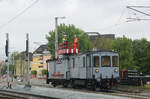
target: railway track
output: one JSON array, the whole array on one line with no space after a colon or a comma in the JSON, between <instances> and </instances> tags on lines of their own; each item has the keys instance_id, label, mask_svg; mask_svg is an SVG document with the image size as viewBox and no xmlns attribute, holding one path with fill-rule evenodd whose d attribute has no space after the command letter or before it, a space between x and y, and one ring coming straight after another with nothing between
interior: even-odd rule
<instances>
[{"instance_id":1,"label":"railway track","mask_svg":"<svg viewBox=\"0 0 150 99\"><path fill-rule=\"evenodd\" d=\"M112 90L105 92L107 91L93 91L85 89L78 89L70 88L56 87L56 89L70 90L84 92L100 94L111 95L117 96L128 97L132 99L150 99L150 96L143 95L139 95L139 93L134 93L126 92L122 91ZM43 87L43 86L47 88L48 86L46 85L47 86L42 85L38 85L36 84L35 86ZM54 88L50 86L49 87L50 88Z\"/></svg>"},{"instance_id":2,"label":"railway track","mask_svg":"<svg viewBox=\"0 0 150 99\"><path fill-rule=\"evenodd\" d=\"M127 97L133 99L150 99L150 96L144 95L140 95L139 93L135 93L131 92L133 93L130 92L118 90L112 90L105 92L107 91L94 91L88 90L84 88L80 89L82 88L77 89L79 88L76 89L72 88L56 87L55 86L56 89L69 90L82 92L91 93L102 94L109 95L118 96ZM55 88L51 86L46 84L45 85L39 84L32 84L33 86L42 87L51 88ZM21 83L18 84L23 85Z\"/></svg>"},{"instance_id":3,"label":"railway track","mask_svg":"<svg viewBox=\"0 0 150 99\"><path fill-rule=\"evenodd\" d=\"M45 96L34 94L28 93L18 92L7 90L0 90L0 99L59 99L54 97Z\"/></svg>"}]
</instances>

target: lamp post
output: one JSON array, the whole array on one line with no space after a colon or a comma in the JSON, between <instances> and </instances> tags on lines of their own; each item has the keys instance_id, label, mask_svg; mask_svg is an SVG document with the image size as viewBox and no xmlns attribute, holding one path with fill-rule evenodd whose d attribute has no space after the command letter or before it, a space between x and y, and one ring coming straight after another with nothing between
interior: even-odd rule
<instances>
[{"instance_id":1,"label":"lamp post","mask_svg":"<svg viewBox=\"0 0 150 99\"><path fill-rule=\"evenodd\" d=\"M59 57L58 56L57 52L58 48L58 19L65 19L65 17L55 17L55 58Z\"/></svg>"}]
</instances>

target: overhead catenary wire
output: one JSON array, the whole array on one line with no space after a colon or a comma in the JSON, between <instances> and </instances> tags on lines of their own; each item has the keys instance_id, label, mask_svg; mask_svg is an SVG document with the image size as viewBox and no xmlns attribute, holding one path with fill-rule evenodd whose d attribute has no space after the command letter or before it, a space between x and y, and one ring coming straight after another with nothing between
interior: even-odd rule
<instances>
[{"instance_id":1,"label":"overhead catenary wire","mask_svg":"<svg viewBox=\"0 0 150 99\"><path fill-rule=\"evenodd\" d=\"M121 13L118 19L115 24L109 26L101 29L99 30L104 30L115 27L127 22L128 21L119 22L121 21L123 16L124 16L126 9L127 8L124 8Z\"/></svg>"},{"instance_id":2,"label":"overhead catenary wire","mask_svg":"<svg viewBox=\"0 0 150 99\"><path fill-rule=\"evenodd\" d=\"M20 12L16 15L13 17L9 19L11 20L9 20L5 23L1 25L0 24L0 29L4 27L15 20L16 19L23 14L29 9L35 5L39 0L34 0L36 1L33 1L30 5L25 8Z\"/></svg>"},{"instance_id":3,"label":"overhead catenary wire","mask_svg":"<svg viewBox=\"0 0 150 99\"><path fill-rule=\"evenodd\" d=\"M124 0L120 0L122 1L120 2L124 4L124 6L123 10L122 10L120 15L118 19L115 24L113 24L109 26L99 29L101 30L105 30L118 26L128 22L129 21L125 21L119 22L123 19L122 18L124 15L126 11L126 5L127 5L125 1Z\"/></svg>"}]
</instances>

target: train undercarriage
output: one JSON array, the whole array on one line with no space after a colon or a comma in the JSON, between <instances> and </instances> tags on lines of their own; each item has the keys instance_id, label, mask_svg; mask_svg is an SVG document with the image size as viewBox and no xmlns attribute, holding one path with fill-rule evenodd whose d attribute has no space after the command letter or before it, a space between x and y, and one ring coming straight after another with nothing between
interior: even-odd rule
<instances>
[{"instance_id":1,"label":"train undercarriage","mask_svg":"<svg viewBox=\"0 0 150 99\"><path fill-rule=\"evenodd\" d=\"M115 79L103 79L100 81L95 80L97 79L86 79L88 80L82 79L72 79L68 80L62 79L48 79L47 82L48 85L51 81L51 84L55 87L59 85L61 85L66 88L68 87L77 88L86 88L92 90L94 90L101 89L99 90L104 89L111 90L113 88L117 88L117 80Z\"/></svg>"}]
</instances>

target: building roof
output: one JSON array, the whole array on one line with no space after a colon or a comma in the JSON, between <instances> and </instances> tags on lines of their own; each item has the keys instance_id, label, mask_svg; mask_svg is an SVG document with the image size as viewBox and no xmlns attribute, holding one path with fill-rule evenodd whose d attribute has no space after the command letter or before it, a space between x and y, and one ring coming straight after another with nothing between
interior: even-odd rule
<instances>
[{"instance_id":1,"label":"building roof","mask_svg":"<svg viewBox=\"0 0 150 99\"><path fill-rule=\"evenodd\" d=\"M49 50L47 49L49 49L47 45L41 45L32 53L35 54L44 54L42 53Z\"/></svg>"},{"instance_id":2,"label":"building roof","mask_svg":"<svg viewBox=\"0 0 150 99\"><path fill-rule=\"evenodd\" d=\"M34 59L32 57L33 55L30 51L29 54L29 60L32 61ZM21 52L20 54L24 55L25 58L26 56L26 51Z\"/></svg>"},{"instance_id":3,"label":"building roof","mask_svg":"<svg viewBox=\"0 0 150 99\"><path fill-rule=\"evenodd\" d=\"M98 38L102 38L113 39L111 40L115 39L115 34L101 34L98 32L86 32L89 36L91 40L92 41L96 39L98 36Z\"/></svg>"}]
</instances>

